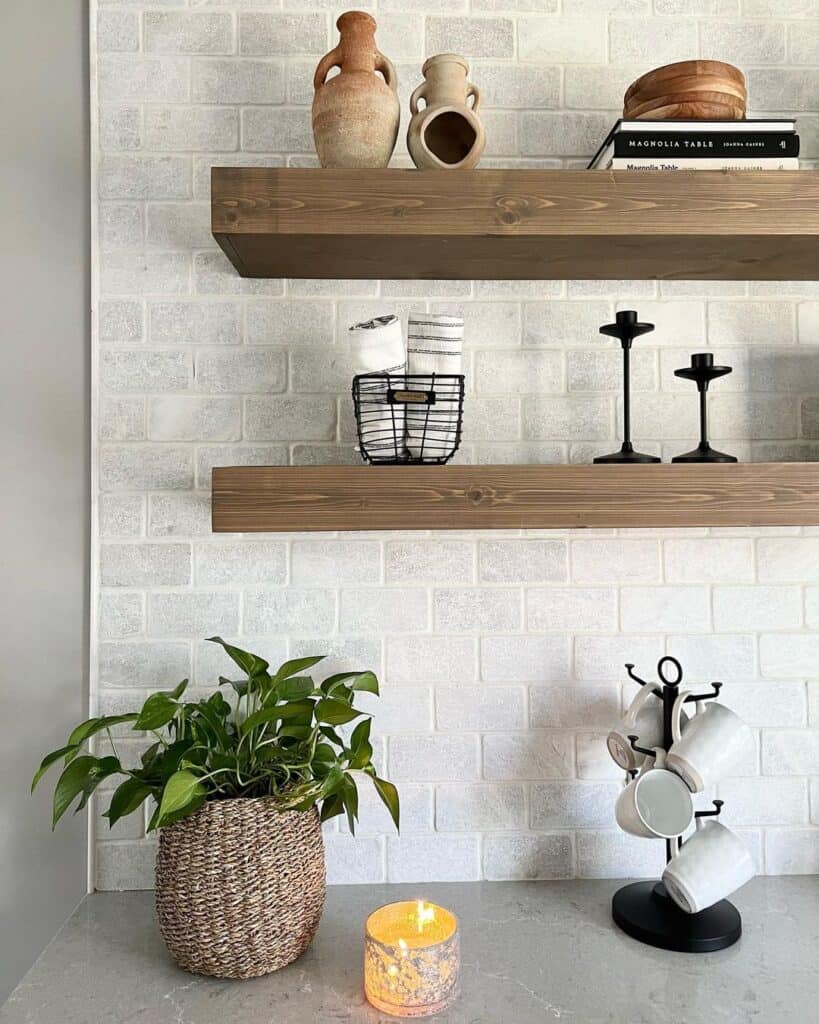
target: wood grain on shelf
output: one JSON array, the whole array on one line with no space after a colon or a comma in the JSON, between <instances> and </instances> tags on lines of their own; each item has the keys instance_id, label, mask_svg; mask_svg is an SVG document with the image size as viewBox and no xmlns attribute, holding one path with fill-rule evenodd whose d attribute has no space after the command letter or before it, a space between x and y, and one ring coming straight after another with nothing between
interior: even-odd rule
<instances>
[{"instance_id":1,"label":"wood grain on shelf","mask_svg":"<svg viewBox=\"0 0 819 1024\"><path fill-rule=\"evenodd\" d=\"M241 274L248 277L484 279L819 279L819 171L743 172L668 172L560 171L517 169L451 172L388 169L352 170L214 167L212 173L212 227L215 238Z\"/></svg>"},{"instance_id":2,"label":"wood grain on shelf","mask_svg":"<svg viewBox=\"0 0 819 1024\"><path fill-rule=\"evenodd\" d=\"M568 528L819 525L819 462L722 465L571 466L426 466L226 467L213 469L213 529L217 532L375 530L523 528L529 529Z\"/></svg>"}]
</instances>

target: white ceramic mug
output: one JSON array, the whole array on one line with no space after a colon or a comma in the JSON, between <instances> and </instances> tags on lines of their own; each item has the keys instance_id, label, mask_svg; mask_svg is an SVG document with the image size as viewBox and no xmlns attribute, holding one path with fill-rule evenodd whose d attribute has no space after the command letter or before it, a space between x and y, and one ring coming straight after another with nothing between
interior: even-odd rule
<instances>
[{"instance_id":1,"label":"white ceramic mug","mask_svg":"<svg viewBox=\"0 0 819 1024\"><path fill-rule=\"evenodd\" d=\"M663 703L654 694L651 685L640 687L621 722L610 731L607 738L607 746L612 759L623 769L629 771L638 769L644 762L646 756L632 749L628 736L637 734L638 744L645 748L655 748L663 743Z\"/></svg>"},{"instance_id":2,"label":"white ceramic mug","mask_svg":"<svg viewBox=\"0 0 819 1024\"><path fill-rule=\"evenodd\" d=\"M689 838L666 866L662 876L668 894L683 911L692 914L700 912L728 896L754 877L755 871L753 860L741 838L725 826L713 819L697 819L697 831Z\"/></svg>"},{"instance_id":3,"label":"white ceramic mug","mask_svg":"<svg viewBox=\"0 0 819 1024\"><path fill-rule=\"evenodd\" d=\"M747 749L747 745L753 743L753 735L749 727L732 711L716 701L709 702L684 724L681 719L683 706L689 691L682 691L675 701L672 717L672 745L668 751L666 765L683 779L692 792L701 792L730 773Z\"/></svg>"},{"instance_id":4,"label":"white ceramic mug","mask_svg":"<svg viewBox=\"0 0 819 1024\"><path fill-rule=\"evenodd\" d=\"M656 747L653 757L646 757L638 776L630 781L618 796L615 809L617 823L625 831L635 836L649 838L674 838L685 832L693 822L694 810L690 791L680 777L665 768L665 751L660 747Z\"/></svg>"}]
</instances>

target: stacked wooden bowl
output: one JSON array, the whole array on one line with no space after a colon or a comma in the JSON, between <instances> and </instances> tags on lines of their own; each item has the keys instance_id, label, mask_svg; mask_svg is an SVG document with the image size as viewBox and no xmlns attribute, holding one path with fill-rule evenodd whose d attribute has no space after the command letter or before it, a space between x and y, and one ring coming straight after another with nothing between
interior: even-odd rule
<instances>
[{"instance_id":1,"label":"stacked wooden bowl","mask_svg":"<svg viewBox=\"0 0 819 1024\"><path fill-rule=\"evenodd\" d=\"M646 119L651 120L742 120L746 117L747 94L744 74L737 68L724 62L709 60L690 60L667 65L651 71L637 79L628 89L624 98L624 118L628 120Z\"/></svg>"}]
</instances>

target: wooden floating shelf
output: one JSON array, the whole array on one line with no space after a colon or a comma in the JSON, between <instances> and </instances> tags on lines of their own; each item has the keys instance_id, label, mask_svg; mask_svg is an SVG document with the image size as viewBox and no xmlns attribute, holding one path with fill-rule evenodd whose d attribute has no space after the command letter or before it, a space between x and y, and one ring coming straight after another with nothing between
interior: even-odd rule
<instances>
[{"instance_id":1,"label":"wooden floating shelf","mask_svg":"<svg viewBox=\"0 0 819 1024\"><path fill-rule=\"evenodd\" d=\"M217 241L242 276L260 278L469 279L644 279L819 280L819 171L742 172L643 172L518 170L428 171L385 169L212 168L212 230Z\"/></svg>"},{"instance_id":2,"label":"wooden floating shelf","mask_svg":"<svg viewBox=\"0 0 819 1024\"><path fill-rule=\"evenodd\" d=\"M255 532L513 529L819 525L819 462L722 465L548 466L223 467L213 469L212 529L216 532Z\"/></svg>"}]
</instances>

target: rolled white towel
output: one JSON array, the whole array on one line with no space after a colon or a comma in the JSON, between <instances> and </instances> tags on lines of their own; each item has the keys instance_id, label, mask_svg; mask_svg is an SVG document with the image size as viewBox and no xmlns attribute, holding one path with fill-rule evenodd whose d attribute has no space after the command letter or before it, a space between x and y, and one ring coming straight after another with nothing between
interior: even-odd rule
<instances>
[{"instance_id":1,"label":"rolled white towel","mask_svg":"<svg viewBox=\"0 0 819 1024\"><path fill-rule=\"evenodd\" d=\"M380 374L399 375L402 380L406 370L406 353L401 321L394 315L386 315L353 325L349 329L353 374ZM380 393L386 394L389 384L377 382L370 385L362 384L360 391L360 426L369 454L386 458L402 458L405 454L405 407L379 400Z\"/></svg>"},{"instance_id":2,"label":"rolled white towel","mask_svg":"<svg viewBox=\"0 0 819 1024\"><path fill-rule=\"evenodd\" d=\"M422 313L410 316L408 324L407 371L409 377L408 388L419 387L412 380L413 374L461 374L464 321L460 316ZM433 387L439 400L435 406L408 406L406 424L407 446L412 456L434 458L450 451L455 442L459 415L459 400L460 389L456 382L440 382L436 380Z\"/></svg>"}]
</instances>

